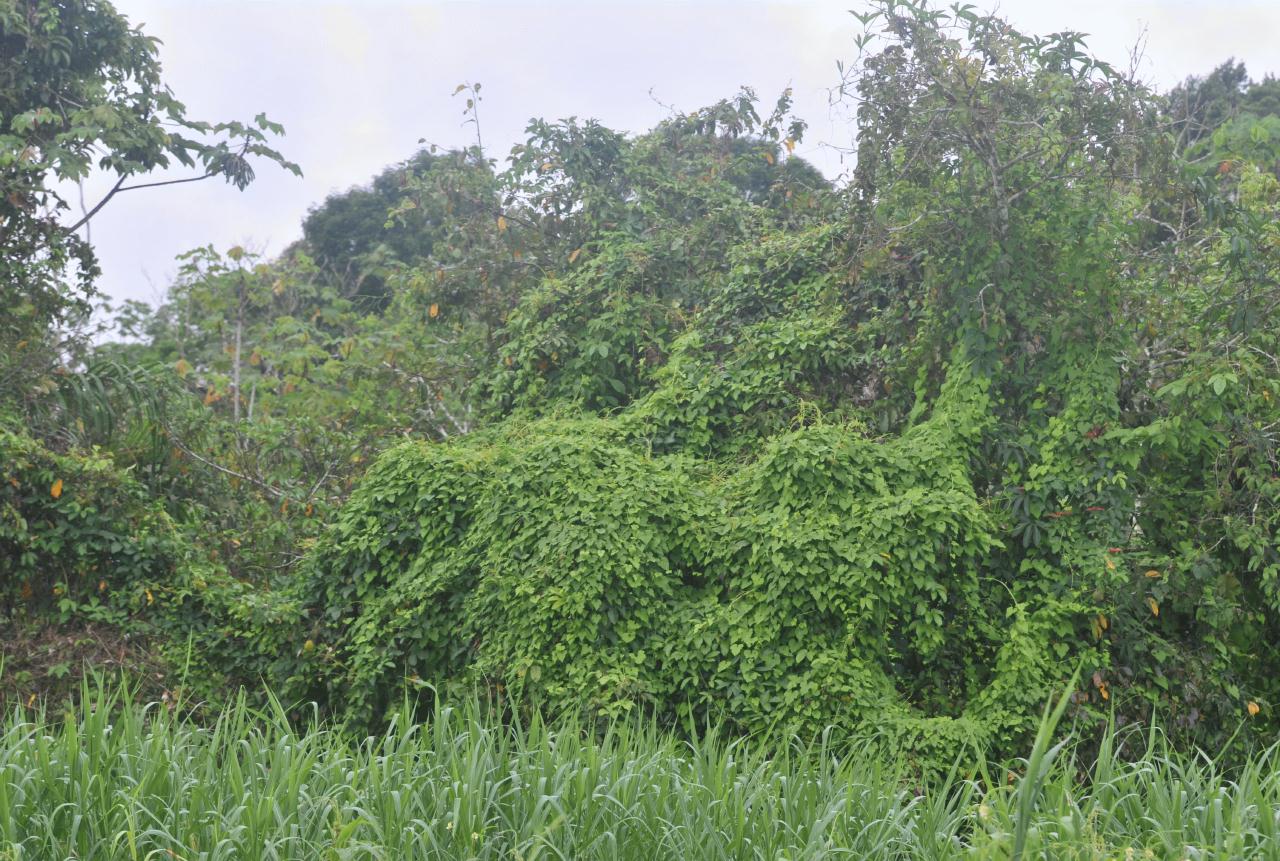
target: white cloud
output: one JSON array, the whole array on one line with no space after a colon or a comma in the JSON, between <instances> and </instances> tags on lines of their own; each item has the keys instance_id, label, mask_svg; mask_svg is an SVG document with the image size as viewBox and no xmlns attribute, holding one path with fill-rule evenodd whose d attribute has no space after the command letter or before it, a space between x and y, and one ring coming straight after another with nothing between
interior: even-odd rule
<instances>
[{"instance_id":1,"label":"white cloud","mask_svg":"<svg viewBox=\"0 0 1280 861\"><path fill-rule=\"evenodd\" d=\"M121 195L94 220L92 234L105 270L101 285L111 297L153 300L175 270L173 256L196 245L245 243L277 252L298 236L305 211L333 191L366 181L383 166L411 155L421 137L446 147L469 142L474 131L462 125L461 104L449 95L462 80L482 81L481 128L489 152L504 154L531 116L592 116L615 128L641 132L666 115L658 101L688 110L732 94L742 84L754 86L765 101L792 85L798 113L810 122L810 135L800 151L832 175L840 170L839 154L827 145L845 146L850 138L847 111L829 108L826 90L836 83L835 60L850 58L856 25L845 2L506 2L378 2L320 3L297 0L116 0L119 9L165 43L160 50L168 81L196 118L248 118L262 110L288 130L279 147L306 172L302 180L264 166L257 181L244 193L211 182ZM1245 60L1255 78L1274 69L1271 44L1280 29L1280 3L1082 1L1071 4L1005 0L999 9L1019 27L1039 33L1069 28L1092 33L1089 46L1104 58L1121 63L1145 26L1149 37L1144 77L1165 87L1233 56Z\"/></svg>"}]
</instances>

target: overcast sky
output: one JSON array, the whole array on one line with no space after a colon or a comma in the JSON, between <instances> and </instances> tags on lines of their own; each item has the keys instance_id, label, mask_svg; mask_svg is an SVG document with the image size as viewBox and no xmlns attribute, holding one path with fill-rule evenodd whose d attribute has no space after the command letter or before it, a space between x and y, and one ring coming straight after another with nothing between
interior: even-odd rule
<instances>
[{"instance_id":1,"label":"overcast sky","mask_svg":"<svg viewBox=\"0 0 1280 861\"><path fill-rule=\"evenodd\" d=\"M318 2L306 0L114 0L122 12L160 40L166 80L196 119L248 119L261 110L288 130L278 147L305 172L301 179L264 165L257 181L242 193L214 181L120 195L92 221L92 237L105 271L100 285L108 296L157 302L176 269L173 256L201 244L244 244L274 255L299 236L304 213L328 194L366 181L383 167L412 155L422 138L445 147L470 143L474 132L461 124L461 99L450 96L461 81L482 82L481 126L487 151L500 157L518 140L529 117L594 117L611 127L635 132L650 128L674 107L687 112L751 85L769 106L781 89L793 87L797 111L811 126L799 152L834 177L843 169L839 151L851 138L847 109L829 107L828 90L837 82L836 59L851 60L857 23L848 12L859 0L839 2L523 2ZM1073 28L1087 33L1094 54L1124 66L1134 43L1147 34L1141 77L1163 89L1233 56L1244 61L1254 79L1280 70L1280 2L1085 0L1005 0L996 8L1022 30L1043 33ZM85 187L86 204L93 206L96 187Z\"/></svg>"}]
</instances>

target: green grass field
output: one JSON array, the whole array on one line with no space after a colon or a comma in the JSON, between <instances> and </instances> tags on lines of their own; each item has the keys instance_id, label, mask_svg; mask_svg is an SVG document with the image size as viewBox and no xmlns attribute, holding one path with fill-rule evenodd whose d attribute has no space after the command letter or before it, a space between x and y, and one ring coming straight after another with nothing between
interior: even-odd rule
<instances>
[{"instance_id":1,"label":"green grass field","mask_svg":"<svg viewBox=\"0 0 1280 861\"><path fill-rule=\"evenodd\" d=\"M175 716L162 706L137 707L98 691L73 715L10 713L0 736L0 858L11 859L553 859L1013 858L1269 858L1280 857L1280 778L1271 749L1226 772L1210 757L1169 754L1147 736L1115 734L1103 739L1096 765L1079 762L1069 744L1051 748L1045 732L1026 761L980 767L961 765L927 789L872 742L847 747L797 742L768 754L764 746L710 735L695 743L630 721L588 735L570 723L516 729L485 718L475 705L444 709L419 726L398 719L383 736L357 741L320 725L299 733L278 711L263 713L239 704L200 724Z\"/></svg>"}]
</instances>

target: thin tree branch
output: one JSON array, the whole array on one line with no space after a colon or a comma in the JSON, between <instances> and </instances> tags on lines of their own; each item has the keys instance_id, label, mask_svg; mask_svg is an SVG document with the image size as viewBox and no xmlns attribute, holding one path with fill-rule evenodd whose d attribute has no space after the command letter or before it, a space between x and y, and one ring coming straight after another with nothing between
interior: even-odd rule
<instances>
[{"instance_id":1,"label":"thin tree branch","mask_svg":"<svg viewBox=\"0 0 1280 861\"><path fill-rule=\"evenodd\" d=\"M106 204L121 188L127 176L121 176L111 190L86 214L78 221L66 230L67 234L75 233L78 229L86 223L99 211L103 208Z\"/></svg>"},{"instance_id":2,"label":"thin tree branch","mask_svg":"<svg viewBox=\"0 0 1280 861\"><path fill-rule=\"evenodd\" d=\"M124 191L166 186L200 181L220 175L217 171L211 171L199 176L173 180L161 181L140 184L123 187L119 191Z\"/></svg>"},{"instance_id":3,"label":"thin tree branch","mask_svg":"<svg viewBox=\"0 0 1280 861\"><path fill-rule=\"evenodd\" d=\"M188 456L231 477L246 481L264 490L279 499L287 499L287 494L282 491L248 475L238 472L208 459L198 454L183 444L171 428L166 427L170 441L182 452Z\"/></svg>"},{"instance_id":4,"label":"thin tree branch","mask_svg":"<svg viewBox=\"0 0 1280 861\"><path fill-rule=\"evenodd\" d=\"M201 181L219 175L219 172L208 172L201 176L124 186L127 176L121 176L113 188L99 201L97 205L74 224L65 230L67 234L73 233L83 226L92 218L119 192L179 184Z\"/></svg>"}]
</instances>

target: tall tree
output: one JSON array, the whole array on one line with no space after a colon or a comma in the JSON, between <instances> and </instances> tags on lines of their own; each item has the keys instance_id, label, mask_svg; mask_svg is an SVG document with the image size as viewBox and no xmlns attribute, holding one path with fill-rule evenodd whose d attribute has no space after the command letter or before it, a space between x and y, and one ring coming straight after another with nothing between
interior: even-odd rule
<instances>
[{"instance_id":1,"label":"tall tree","mask_svg":"<svg viewBox=\"0 0 1280 861\"><path fill-rule=\"evenodd\" d=\"M220 178L242 190L254 179L254 159L263 159L299 173L299 168L268 145L268 136L284 130L261 113L251 122L211 123L190 118L162 79L156 40L134 27L110 3L99 0L1 0L0 11L0 392L21 394L55 362L66 345L57 329L86 315L98 270L90 243L80 232L116 195L159 186ZM95 169L114 179L108 192L77 219L66 215L71 209L58 188L62 183L82 181ZM150 171L173 165L191 167L192 176L151 182L139 179Z\"/></svg>"}]
</instances>

